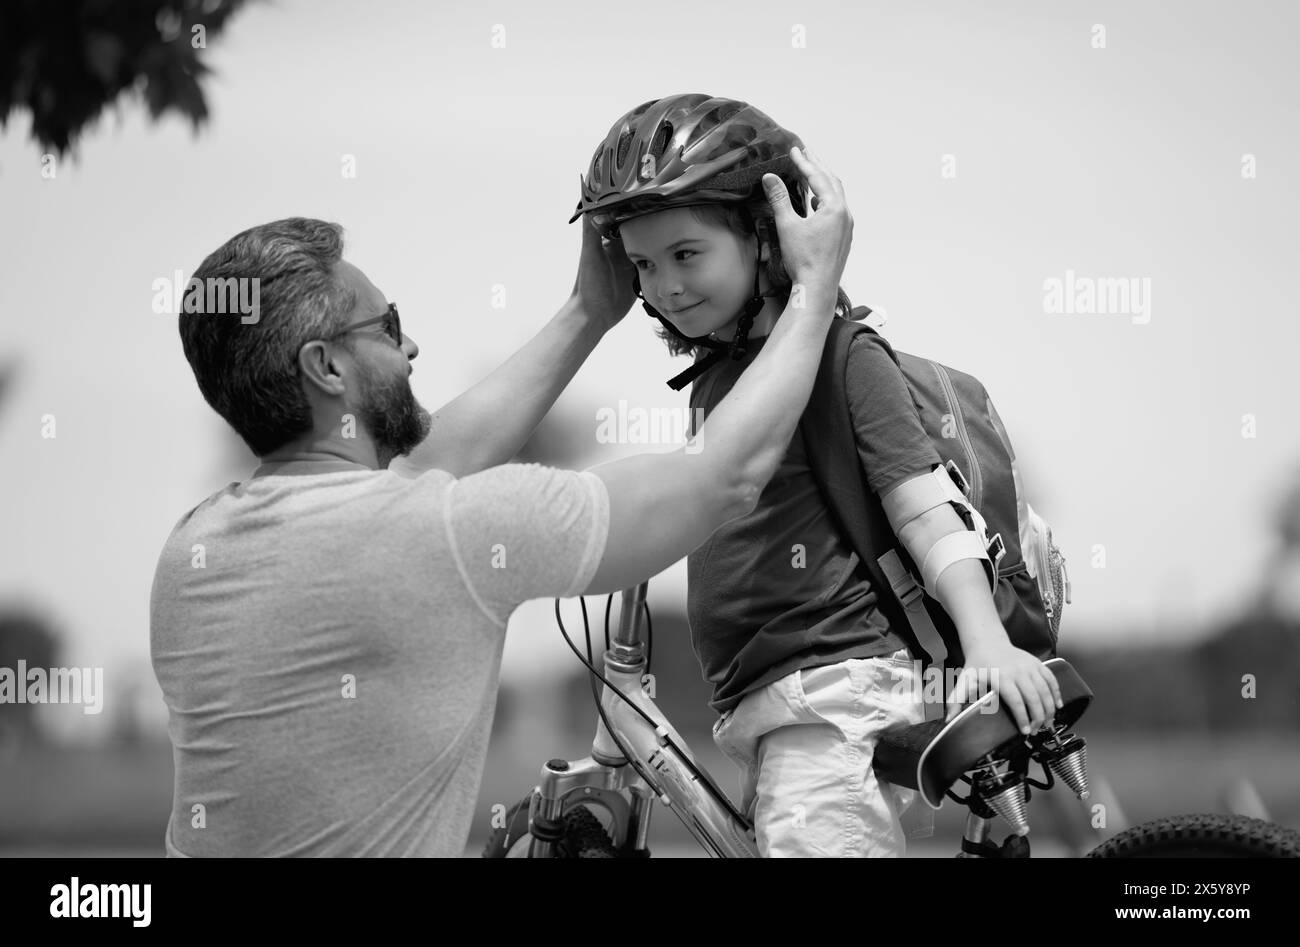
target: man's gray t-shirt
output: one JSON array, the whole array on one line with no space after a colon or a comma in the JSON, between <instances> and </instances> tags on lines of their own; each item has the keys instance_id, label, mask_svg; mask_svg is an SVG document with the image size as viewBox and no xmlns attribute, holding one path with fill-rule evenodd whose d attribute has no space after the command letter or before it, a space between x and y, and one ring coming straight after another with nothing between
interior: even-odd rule
<instances>
[{"instance_id":1,"label":"man's gray t-shirt","mask_svg":"<svg viewBox=\"0 0 1300 947\"><path fill-rule=\"evenodd\" d=\"M157 568L151 600L151 650L154 669L168 706L175 765L174 801L165 841L170 856L460 856L467 841L495 706L507 618L526 599L577 596L590 582L604 552L609 520L607 491L597 476L530 465L506 465L460 479L438 470L412 478L362 468L325 474L263 476L226 487L183 516L166 543Z\"/></svg>"}]
</instances>

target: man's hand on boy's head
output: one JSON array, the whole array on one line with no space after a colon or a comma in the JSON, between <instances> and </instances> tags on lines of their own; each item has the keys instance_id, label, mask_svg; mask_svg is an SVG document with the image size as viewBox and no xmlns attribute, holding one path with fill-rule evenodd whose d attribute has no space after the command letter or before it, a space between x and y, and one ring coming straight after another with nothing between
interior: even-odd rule
<instances>
[{"instance_id":1,"label":"man's hand on boy's head","mask_svg":"<svg viewBox=\"0 0 1300 947\"><path fill-rule=\"evenodd\" d=\"M635 268L626 255L621 241L603 238L592 223L591 217L581 218L582 240L578 272L571 297L587 317L606 331L618 323L631 308L637 298L632 287L636 274Z\"/></svg>"},{"instance_id":2,"label":"man's hand on boy's head","mask_svg":"<svg viewBox=\"0 0 1300 947\"><path fill-rule=\"evenodd\" d=\"M779 177L770 173L763 176L765 193L773 209L784 264L793 282L805 284L822 280L830 289L838 286L851 247L853 223L841 182L814 157L792 148L790 155L800 175L804 178L808 195L806 215L801 217L792 208L788 191Z\"/></svg>"}]
</instances>

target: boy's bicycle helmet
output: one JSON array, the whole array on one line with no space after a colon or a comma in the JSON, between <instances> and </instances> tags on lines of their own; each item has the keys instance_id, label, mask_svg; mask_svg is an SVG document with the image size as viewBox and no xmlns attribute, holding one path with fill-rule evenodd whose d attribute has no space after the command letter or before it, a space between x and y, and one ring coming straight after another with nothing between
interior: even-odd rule
<instances>
[{"instance_id":1,"label":"boy's bicycle helmet","mask_svg":"<svg viewBox=\"0 0 1300 947\"><path fill-rule=\"evenodd\" d=\"M746 102L698 94L680 94L644 103L618 119L595 151L587 174L581 181L581 197L570 223L587 214L601 234L613 237L620 223L637 216L671 208L714 203L738 203L761 214L767 205L752 204L764 174L773 172L786 182L796 212L803 214L803 186L788 154L792 147L804 147L801 139ZM667 383L677 391L725 357L740 359L746 354L748 333L764 302L756 266L754 295L740 312L737 330L730 344L703 337L687 338L644 299L637 279L633 285L648 314L658 319L667 331L686 342L713 351Z\"/></svg>"},{"instance_id":2,"label":"boy's bicycle helmet","mask_svg":"<svg viewBox=\"0 0 1300 947\"><path fill-rule=\"evenodd\" d=\"M652 203L654 210L705 203L746 201L753 195L765 173L774 173L791 183L800 181L788 153L792 147L804 147L801 139L746 102L698 94L679 94L644 103L616 121L594 153L587 175L581 180L581 199L569 223L590 214L596 227L607 236L619 223L633 215L627 205ZM792 204L801 213L802 205L792 192Z\"/></svg>"}]
</instances>

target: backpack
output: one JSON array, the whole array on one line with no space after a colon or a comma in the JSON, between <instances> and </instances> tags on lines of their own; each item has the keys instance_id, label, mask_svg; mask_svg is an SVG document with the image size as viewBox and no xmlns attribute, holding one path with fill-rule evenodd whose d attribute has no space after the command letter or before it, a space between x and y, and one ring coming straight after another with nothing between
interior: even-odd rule
<instances>
[{"instance_id":1,"label":"backpack","mask_svg":"<svg viewBox=\"0 0 1300 947\"><path fill-rule=\"evenodd\" d=\"M873 328L860 322L871 310L858 306L848 318L833 319L810 400L800 423L810 467L836 524L866 567L880 593L877 602L892 626L922 663L958 667L965 665L956 628L940 604L925 592L918 577L921 573L893 532L879 498L868 487L855 451L851 464L846 463L842 445L855 442L844 381L850 344L863 331L875 335L902 372L924 428L966 503L958 506L968 527L983 533L996 574L992 598L1011 643L1043 660L1056 656L1062 606L1072 599L1064 558L1053 542L1050 526L1028 505L1007 432L983 385L972 376L924 358L896 351Z\"/></svg>"}]
</instances>

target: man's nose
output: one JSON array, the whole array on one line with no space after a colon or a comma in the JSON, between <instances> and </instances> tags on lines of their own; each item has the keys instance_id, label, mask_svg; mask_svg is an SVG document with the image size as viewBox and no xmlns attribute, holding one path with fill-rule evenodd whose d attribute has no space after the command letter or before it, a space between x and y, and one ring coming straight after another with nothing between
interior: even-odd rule
<instances>
[{"instance_id":1,"label":"man's nose","mask_svg":"<svg viewBox=\"0 0 1300 947\"><path fill-rule=\"evenodd\" d=\"M420 350L416 342L407 335L403 334L401 349L408 356L408 360L414 360L418 355Z\"/></svg>"}]
</instances>

